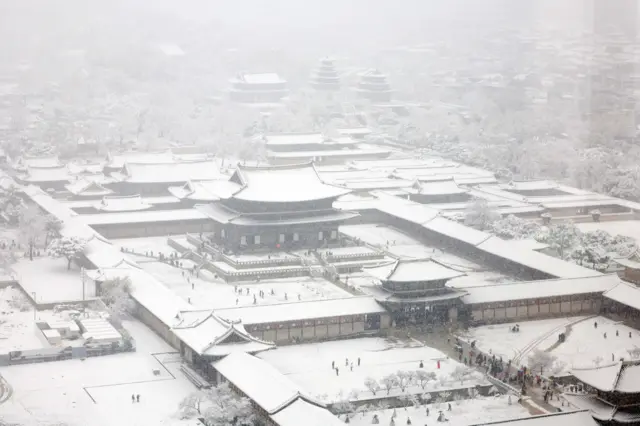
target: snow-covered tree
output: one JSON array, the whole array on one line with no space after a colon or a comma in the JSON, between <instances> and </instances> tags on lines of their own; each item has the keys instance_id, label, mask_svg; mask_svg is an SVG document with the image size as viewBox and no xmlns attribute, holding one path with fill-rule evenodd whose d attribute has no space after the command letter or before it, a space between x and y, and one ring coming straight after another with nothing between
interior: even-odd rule
<instances>
[{"instance_id":1,"label":"snow-covered tree","mask_svg":"<svg viewBox=\"0 0 640 426\"><path fill-rule=\"evenodd\" d=\"M388 395L393 388L397 386L398 386L399 381L397 375L392 373L384 377L380 380L380 384L386 389Z\"/></svg>"},{"instance_id":2,"label":"snow-covered tree","mask_svg":"<svg viewBox=\"0 0 640 426\"><path fill-rule=\"evenodd\" d=\"M365 387L375 396L377 391L381 388L379 384L376 380L371 377L367 377L364 382Z\"/></svg>"},{"instance_id":3,"label":"snow-covered tree","mask_svg":"<svg viewBox=\"0 0 640 426\"><path fill-rule=\"evenodd\" d=\"M464 215L464 224L478 229L483 230L490 228L492 223L500 219L500 215L492 209L491 209L486 200L482 199L476 199L466 208Z\"/></svg>"},{"instance_id":4,"label":"snow-covered tree","mask_svg":"<svg viewBox=\"0 0 640 426\"><path fill-rule=\"evenodd\" d=\"M459 380L461 384L463 384L465 379L467 379L472 373L472 369L463 365L458 365L451 374L451 377L455 380Z\"/></svg>"},{"instance_id":5,"label":"snow-covered tree","mask_svg":"<svg viewBox=\"0 0 640 426\"><path fill-rule=\"evenodd\" d=\"M417 370L415 373L415 377L421 388L424 390L429 381L431 381L436 380L437 376L434 372L428 372L424 370Z\"/></svg>"},{"instance_id":6,"label":"snow-covered tree","mask_svg":"<svg viewBox=\"0 0 640 426\"><path fill-rule=\"evenodd\" d=\"M549 371L553 367L557 360L557 357L548 352L542 351L544 350L534 349L534 351L529 355L528 360L528 365L532 372L538 373L542 375L545 371Z\"/></svg>"},{"instance_id":7,"label":"snow-covered tree","mask_svg":"<svg viewBox=\"0 0 640 426\"><path fill-rule=\"evenodd\" d=\"M131 280L127 277L116 277L102 282L100 286L100 294L101 298L107 307L111 316L115 319L120 319L127 318L134 309L134 303L130 296L132 289L132 285Z\"/></svg>"},{"instance_id":8,"label":"snow-covered tree","mask_svg":"<svg viewBox=\"0 0 640 426\"><path fill-rule=\"evenodd\" d=\"M52 215L47 215L45 218L45 242L44 244L46 248L50 239L60 238L60 232L62 228L63 222L56 217Z\"/></svg>"},{"instance_id":9,"label":"snow-covered tree","mask_svg":"<svg viewBox=\"0 0 640 426\"><path fill-rule=\"evenodd\" d=\"M67 269L70 270L73 260L79 260L84 251L86 244L86 240L76 237L60 237L62 238L57 238L52 241L48 248L48 253L51 257L60 258L65 258L67 261Z\"/></svg>"},{"instance_id":10,"label":"snow-covered tree","mask_svg":"<svg viewBox=\"0 0 640 426\"><path fill-rule=\"evenodd\" d=\"M398 380L398 385L400 388L403 393L409 385L410 385L413 380L414 375L412 371L407 371L399 370L396 374L396 376Z\"/></svg>"},{"instance_id":11,"label":"snow-covered tree","mask_svg":"<svg viewBox=\"0 0 640 426\"><path fill-rule=\"evenodd\" d=\"M45 217L35 205L30 205L28 206L22 206L19 210L19 232L20 240L26 245L30 260L33 260L34 250L39 239L45 231Z\"/></svg>"},{"instance_id":12,"label":"snow-covered tree","mask_svg":"<svg viewBox=\"0 0 640 426\"><path fill-rule=\"evenodd\" d=\"M509 215L490 224L491 231L496 235L504 239L521 239L534 238L540 231L540 227L537 223L520 218L513 215Z\"/></svg>"},{"instance_id":13,"label":"snow-covered tree","mask_svg":"<svg viewBox=\"0 0 640 426\"><path fill-rule=\"evenodd\" d=\"M188 396L180 403L179 410L180 418L187 419L195 417L202 418L206 426L248 426L253 425L256 415L249 399L245 397L241 397L232 390L226 382L210 389L197 391L193 394Z\"/></svg>"},{"instance_id":14,"label":"snow-covered tree","mask_svg":"<svg viewBox=\"0 0 640 426\"><path fill-rule=\"evenodd\" d=\"M571 222L564 222L548 226L536 236L537 240L546 244L557 253L558 257L565 259L569 257L571 253L571 249L579 242L581 234L580 230Z\"/></svg>"}]
</instances>

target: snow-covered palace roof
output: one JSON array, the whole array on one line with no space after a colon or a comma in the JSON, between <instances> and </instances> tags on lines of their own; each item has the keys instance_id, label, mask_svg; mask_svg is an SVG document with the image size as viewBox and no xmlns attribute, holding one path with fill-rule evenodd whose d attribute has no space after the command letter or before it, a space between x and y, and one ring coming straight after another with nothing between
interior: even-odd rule
<instances>
[{"instance_id":1,"label":"snow-covered palace roof","mask_svg":"<svg viewBox=\"0 0 640 426\"><path fill-rule=\"evenodd\" d=\"M280 203L309 201L336 198L350 192L350 190L330 185L322 181L312 163L294 165L280 166L256 166L252 167L239 165L231 180L242 187L233 195L235 199L254 202L276 202Z\"/></svg>"},{"instance_id":2,"label":"snow-covered palace roof","mask_svg":"<svg viewBox=\"0 0 640 426\"><path fill-rule=\"evenodd\" d=\"M111 212L123 212L138 211L150 209L152 205L145 202L140 195L130 195L128 196L105 196L100 202L96 203L95 207L97 210Z\"/></svg>"},{"instance_id":3,"label":"snow-covered palace roof","mask_svg":"<svg viewBox=\"0 0 640 426\"><path fill-rule=\"evenodd\" d=\"M393 261L384 265L363 269L366 273L382 281L405 282L434 281L447 280L466 275L464 273L451 269L436 262L430 259L405 259Z\"/></svg>"},{"instance_id":4,"label":"snow-covered palace roof","mask_svg":"<svg viewBox=\"0 0 640 426\"><path fill-rule=\"evenodd\" d=\"M636 360L632 361L621 361L606 365L597 367L583 368L573 368L570 373L580 381L590 386L603 392L612 392L636 394L640 394L640 361Z\"/></svg>"},{"instance_id":5,"label":"snow-covered palace roof","mask_svg":"<svg viewBox=\"0 0 640 426\"><path fill-rule=\"evenodd\" d=\"M218 361L212 363L213 367L227 380L268 414L273 415L284 409L300 399L324 409L324 404L307 394L296 384L266 361L246 353L233 353ZM299 424L307 424L303 422Z\"/></svg>"},{"instance_id":6,"label":"snow-covered palace roof","mask_svg":"<svg viewBox=\"0 0 640 426\"><path fill-rule=\"evenodd\" d=\"M618 285L603 293L603 296L616 302L620 303L640 311L640 288L630 283L621 281Z\"/></svg>"},{"instance_id":7,"label":"snow-covered palace roof","mask_svg":"<svg viewBox=\"0 0 640 426\"><path fill-rule=\"evenodd\" d=\"M205 311L183 311L178 314L174 325L171 329L177 337L199 355L207 355L217 357L223 356L238 352L255 353L274 348L273 343L260 340L249 334L239 322L226 321L218 317L211 310Z\"/></svg>"},{"instance_id":8,"label":"snow-covered palace roof","mask_svg":"<svg viewBox=\"0 0 640 426\"><path fill-rule=\"evenodd\" d=\"M469 293L461 298L464 304L479 304L555 297L572 295L602 293L614 287L620 283L619 277L615 273L593 277L543 280L509 283L478 287L469 287L463 289Z\"/></svg>"}]
</instances>

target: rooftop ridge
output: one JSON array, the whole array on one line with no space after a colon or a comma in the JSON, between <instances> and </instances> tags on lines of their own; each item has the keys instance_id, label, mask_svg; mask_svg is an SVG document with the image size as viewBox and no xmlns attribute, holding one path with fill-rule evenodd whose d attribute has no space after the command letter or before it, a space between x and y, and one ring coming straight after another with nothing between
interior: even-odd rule
<instances>
[{"instance_id":1,"label":"rooftop ridge","mask_svg":"<svg viewBox=\"0 0 640 426\"><path fill-rule=\"evenodd\" d=\"M504 283L499 283L483 286L481 288L493 287L497 287L514 285L523 284L537 283L554 282L561 281L584 280L589 280L602 279L605 277L618 276L614 273L610 273L597 276L578 277L560 278L555 278L539 280L517 281L508 282Z\"/></svg>"},{"instance_id":2,"label":"rooftop ridge","mask_svg":"<svg viewBox=\"0 0 640 426\"><path fill-rule=\"evenodd\" d=\"M369 299L376 300L372 296L364 295L359 296L341 297L328 299L312 300L296 302L295 305L314 303L322 303L331 302L339 300L350 300L365 299ZM265 308L279 306L292 305L291 301L271 304L259 305L244 306L236 307L235 306L231 307L215 309L214 312L229 311L229 310L246 309Z\"/></svg>"}]
</instances>

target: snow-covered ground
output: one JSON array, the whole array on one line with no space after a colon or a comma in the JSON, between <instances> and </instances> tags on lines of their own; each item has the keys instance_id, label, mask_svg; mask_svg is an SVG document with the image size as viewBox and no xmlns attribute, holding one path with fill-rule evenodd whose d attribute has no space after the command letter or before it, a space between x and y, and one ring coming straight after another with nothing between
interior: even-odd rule
<instances>
[{"instance_id":1,"label":"snow-covered ground","mask_svg":"<svg viewBox=\"0 0 640 426\"><path fill-rule=\"evenodd\" d=\"M178 354L159 337L139 322L126 322L125 326L136 340L137 352L77 360L4 367L1 373L13 389L13 395L8 401L0 406L0 415L5 421L28 425L64 423L69 426L98 426L197 425L194 421L180 421L174 416L182 399L196 389L179 370L180 363ZM141 401L135 404L131 402L131 394L139 394ZM155 375L153 370L158 370L159 374Z\"/></svg>"},{"instance_id":2,"label":"snow-covered ground","mask_svg":"<svg viewBox=\"0 0 640 426\"><path fill-rule=\"evenodd\" d=\"M530 417L529 412L513 398L510 406L507 395L483 398L479 397L474 399L451 402L452 410L447 412L447 404L430 404L426 406L379 410L356 414L350 420L350 424L354 426L368 426L372 424L373 415L377 415L381 425L386 426L390 424L394 411L396 412L395 422L397 426L407 425L407 419L411 419L411 424L417 426L437 424L438 412L442 411L447 419L446 424L450 426L466 426L474 424L499 421L518 418ZM429 415L425 414L428 407Z\"/></svg>"},{"instance_id":3,"label":"snow-covered ground","mask_svg":"<svg viewBox=\"0 0 640 426\"><path fill-rule=\"evenodd\" d=\"M557 343L559 333L567 333L566 341L549 351L557 358L555 369L559 371L567 371L574 367L594 366L596 362L606 363L612 361L612 353L617 361L620 357L630 358L629 350L640 348L640 333L636 330L603 317L590 318L584 317L572 317L535 321L520 322L520 332L516 333L509 331L516 323L485 326L470 329L464 340L476 340L478 348L485 352L491 351L498 356L502 356L505 361L519 356L523 364L534 349L547 351ZM598 328L594 328L594 322L598 322ZM620 335L616 337L616 329ZM607 339L603 337L607 332Z\"/></svg>"},{"instance_id":4,"label":"snow-covered ground","mask_svg":"<svg viewBox=\"0 0 640 426\"><path fill-rule=\"evenodd\" d=\"M188 272L183 273L181 269L173 267L161 262L145 262L139 264L183 299L190 300L194 306L205 309L217 309L238 306L252 306L254 293L256 297L256 304L260 305L302 301L349 297L353 295L321 278L301 277L272 280L263 280L235 286L224 282L220 279L216 279L208 271L201 271L201 278L194 277ZM258 296L261 289L264 293L264 299ZM274 294L270 294L272 289Z\"/></svg>"},{"instance_id":5,"label":"snow-covered ground","mask_svg":"<svg viewBox=\"0 0 640 426\"><path fill-rule=\"evenodd\" d=\"M439 351L423 345L416 341L392 341L381 338L363 338L340 341L306 344L282 347L258 354L258 356L268 362L308 392L327 401L338 401L345 398L356 399L366 399L374 397L364 384L365 380L370 377L378 381L388 375L399 371L412 372L419 370L420 360L424 363L423 371L436 373L437 380L428 383L424 391L417 385L411 387L406 392L421 393L431 391L435 392L461 387L460 381L451 380L451 373L461 364ZM482 376L475 373L473 377L465 380L463 386L467 386L485 381ZM389 395L401 394L400 389L394 388ZM334 360L339 370L338 374L331 368ZM386 394L386 390L380 390L377 394ZM356 365L359 357L361 362L360 366ZM355 390L357 395L349 395ZM440 369L436 368L439 359Z\"/></svg>"},{"instance_id":6,"label":"snow-covered ground","mask_svg":"<svg viewBox=\"0 0 640 426\"><path fill-rule=\"evenodd\" d=\"M405 234L398 230L385 225L363 224L358 225L344 225L339 228L340 232L353 238L357 238L369 244L376 246L385 246L388 242L390 246L401 245L420 245L420 242Z\"/></svg>"},{"instance_id":7,"label":"snow-covered ground","mask_svg":"<svg viewBox=\"0 0 640 426\"><path fill-rule=\"evenodd\" d=\"M114 245L135 251L137 253L153 252L156 257L159 253L163 253L166 257L178 252L168 245L166 236L162 237L149 237L141 238L119 239L115 239L111 240Z\"/></svg>"},{"instance_id":8,"label":"snow-covered ground","mask_svg":"<svg viewBox=\"0 0 640 426\"><path fill-rule=\"evenodd\" d=\"M77 311L66 311L40 310L35 313L35 320L33 307L31 303L17 287L6 287L0 289L0 354L5 354L11 351L22 350L33 350L51 346L36 325L36 321L40 322L55 321L69 321L69 313L77 313ZM83 345L84 339L69 340L64 339L56 346L61 347ZM87 310L90 316L102 316L99 312Z\"/></svg>"},{"instance_id":9,"label":"snow-covered ground","mask_svg":"<svg viewBox=\"0 0 640 426\"><path fill-rule=\"evenodd\" d=\"M633 238L640 243L640 221L630 221L611 221L595 222L577 223L576 225L581 231L588 232L599 230L602 230L607 232L613 236L618 235L627 236Z\"/></svg>"},{"instance_id":10,"label":"snow-covered ground","mask_svg":"<svg viewBox=\"0 0 640 426\"><path fill-rule=\"evenodd\" d=\"M565 343L559 345L550 352L557 357L559 361L565 364L565 368L595 366L597 362L604 364L612 361L612 353L616 361L621 358L632 359L628 350L640 349L640 332L623 324L604 317L597 317L573 325ZM557 340L557 336L551 336L540 344L540 349L546 349L552 346ZM595 322L599 323L597 329L593 326ZM604 339L604 333L608 335ZM618 330L618 336L615 335Z\"/></svg>"},{"instance_id":11,"label":"snow-covered ground","mask_svg":"<svg viewBox=\"0 0 640 426\"><path fill-rule=\"evenodd\" d=\"M520 328L520 332L512 332L511 329L516 323L509 323L476 327L469 329L468 333L464 336L464 340L472 341L475 340L478 349L486 353L490 351L498 357L502 357L504 361L516 358L521 356L523 352L537 348L540 343L548 338L557 340L558 334L565 332L566 326L572 322L579 320L586 317L573 317L569 318L558 318L535 321L519 322Z\"/></svg>"},{"instance_id":12,"label":"snow-covered ground","mask_svg":"<svg viewBox=\"0 0 640 426\"><path fill-rule=\"evenodd\" d=\"M37 303L52 303L57 302L80 301L84 298L95 298L95 283L88 278L84 280L84 295L83 291L83 282L80 269L76 266L67 271L67 261L63 258L59 259L46 257L36 257L32 262L27 258L22 258L12 266L16 279L26 292L30 294L35 293L35 299Z\"/></svg>"}]
</instances>

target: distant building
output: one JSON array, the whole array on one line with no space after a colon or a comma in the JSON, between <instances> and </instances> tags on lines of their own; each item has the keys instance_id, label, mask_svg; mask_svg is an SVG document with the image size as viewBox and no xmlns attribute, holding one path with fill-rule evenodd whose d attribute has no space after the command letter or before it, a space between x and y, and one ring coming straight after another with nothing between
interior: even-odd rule
<instances>
[{"instance_id":1,"label":"distant building","mask_svg":"<svg viewBox=\"0 0 640 426\"><path fill-rule=\"evenodd\" d=\"M288 94L287 82L275 73L253 74L247 74L241 73L230 80L231 87L230 92L230 99L236 102L249 104L274 103L280 103Z\"/></svg>"},{"instance_id":2,"label":"distant building","mask_svg":"<svg viewBox=\"0 0 640 426\"><path fill-rule=\"evenodd\" d=\"M327 58L321 60L319 65L312 74L310 83L313 88L323 91L335 91L340 90L340 77L335 67L334 60Z\"/></svg>"},{"instance_id":3,"label":"distant building","mask_svg":"<svg viewBox=\"0 0 640 426\"><path fill-rule=\"evenodd\" d=\"M356 92L363 98L375 102L390 102L392 97L392 91L387 80L387 76L378 70L370 70L360 74L360 80L356 89Z\"/></svg>"},{"instance_id":4,"label":"distant building","mask_svg":"<svg viewBox=\"0 0 640 426\"><path fill-rule=\"evenodd\" d=\"M285 133L265 136L264 140L268 159L270 164L298 164L311 161L324 164L341 164L352 160L379 159L388 157L392 152L388 149L362 144L363 140L347 135L333 137L319 133ZM350 129L357 135L356 129ZM369 129L357 129L363 132Z\"/></svg>"},{"instance_id":5,"label":"distant building","mask_svg":"<svg viewBox=\"0 0 640 426\"><path fill-rule=\"evenodd\" d=\"M279 249L292 248L316 248L338 240L338 226L346 220L353 218L356 214L336 210L331 206L337 198L350 190L323 183L312 163L302 165L251 167L239 165L230 182L235 185L235 191L218 192L219 201L206 205L196 206L198 210L214 221L213 237L215 242L232 251L263 248Z\"/></svg>"},{"instance_id":6,"label":"distant building","mask_svg":"<svg viewBox=\"0 0 640 426\"><path fill-rule=\"evenodd\" d=\"M363 269L370 275L380 280L380 285L375 293L374 297L392 313L393 319L397 322L438 323L443 324L457 319L457 308L461 305L460 298L465 292L446 287L447 281L465 275L464 273L454 270L431 259L413 259L396 261L377 267Z\"/></svg>"}]
</instances>

